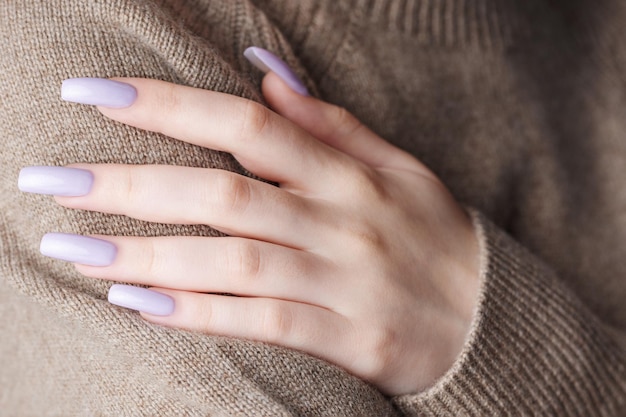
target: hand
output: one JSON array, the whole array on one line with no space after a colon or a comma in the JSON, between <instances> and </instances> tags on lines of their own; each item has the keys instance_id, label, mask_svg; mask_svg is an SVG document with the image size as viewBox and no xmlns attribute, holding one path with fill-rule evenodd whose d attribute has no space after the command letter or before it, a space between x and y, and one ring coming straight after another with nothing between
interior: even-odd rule
<instances>
[{"instance_id":1,"label":"hand","mask_svg":"<svg viewBox=\"0 0 626 417\"><path fill-rule=\"evenodd\" d=\"M117 246L116 256L108 266L75 265L86 276L151 286L156 291L173 297L175 309L168 317L141 313L150 322L204 333L250 339L301 350L340 366L392 396L424 390L449 369L461 351L472 321L478 293L478 248L471 221L436 176L412 156L385 142L343 109L294 93L272 72L265 77L262 90L275 113L257 103L229 95L144 79L120 79L136 88L138 95L133 105L124 109L98 108L105 116L123 123L209 148L232 153L247 170L276 183L278 187L223 170L167 166L75 165L93 173L94 183L86 196L55 198L65 207L125 215L147 221L180 224L209 224L230 237L101 237Z\"/></svg>"}]
</instances>

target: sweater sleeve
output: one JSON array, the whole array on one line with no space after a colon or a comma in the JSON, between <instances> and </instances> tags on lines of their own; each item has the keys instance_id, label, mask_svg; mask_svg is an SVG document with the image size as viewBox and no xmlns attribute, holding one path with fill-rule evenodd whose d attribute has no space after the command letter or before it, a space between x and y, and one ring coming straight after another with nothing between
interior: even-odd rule
<instances>
[{"instance_id":1,"label":"sweater sleeve","mask_svg":"<svg viewBox=\"0 0 626 417\"><path fill-rule=\"evenodd\" d=\"M569 416L623 416L626 411L626 360L623 348L610 335L603 325L555 275L553 271L480 214L473 213L474 222L481 244L481 271L482 285L477 313L466 346L454 365L434 386L422 393L395 397L392 402L407 415L433 416L538 415Z\"/></svg>"}]
</instances>

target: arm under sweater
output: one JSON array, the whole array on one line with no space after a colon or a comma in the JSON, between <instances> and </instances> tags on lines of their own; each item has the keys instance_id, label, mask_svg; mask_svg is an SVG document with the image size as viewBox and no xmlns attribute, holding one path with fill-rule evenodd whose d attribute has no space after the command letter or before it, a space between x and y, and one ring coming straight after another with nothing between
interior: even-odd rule
<instances>
[{"instance_id":1,"label":"arm under sweater","mask_svg":"<svg viewBox=\"0 0 626 417\"><path fill-rule=\"evenodd\" d=\"M624 351L604 329L610 321L622 336L626 328L626 312L615 299L626 293L626 266L618 244L626 234L618 213L626 206L610 188L596 190L600 204L578 210L576 197L594 186L567 187L561 179L579 168L573 156L560 165L559 153L552 154L553 138L568 138L565 155L599 156L595 148L577 148L575 139L607 138L602 155L626 155L618 139L626 130L620 110L626 99L616 92L613 77L604 85L588 85L588 75L566 57L534 52L537 42L515 43L528 34L527 17L547 16L540 0L524 2L525 14L501 1L312 0L139 0L33 0L8 2L0 7L1 52L0 95L2 149L0 153L0 360L0 414L15 415L355 415L618 415L626 397ZM249 45L263 46L283 56L317 95L346 107L383 136L415 154L440 175L460 201L486 214L475 219L483 244L483 289L475 325L465 350L454 367L436 386L423 393L390 399L339 369L297 352L248 342L186 333L145 324L136 314L109 306L105 299L108 284L79 276L72 267L40 256L37 249L40 236L49 231L147 236L184 234L215 235L209 228L147 224L120 217L61 209L48 198L15 193L18 168L29 165L62 165L75 162L118 163L163 163L242 170L232 158L107 121L95 111L60 102L58 89L63 78L128 76L151 77L258 99L259 75L240 54ZM505 228L545 260L549 267L491 223ZM562 51L560 33L539 37L554 43L547 51ZM589 102L596 103L600 119L580 117ZM568 241L592 244L571 247L573 274L567 273ZM626 173L619 161L611 160L612 177ZM584 85L589 90L572 100L572 87ZM610 177L599 165L585 176ZM552 122L553 111L556 107L567 123ZM568 224L576 224L581 234L566 235ZM545 195L546 206L540 206L533 194ZM603 74L613 66L598 58ZM594 88L602 92L603 102L593 96ZM592 283L590 292L582 291L584 281ZM602 297L606 305L591 302Z\"/></svg>"},{"instance_id":2,"label":"arm under sweater","mask_svg":"<svg viewBox=\"0 0 626 417\"><path fill-rule=\"evenodd\" d=\"M477 316L467 345L454 367L432 388L421 394L396 397L393 402L407 415L432 416L540 415L603 416L620 416L626 409L626 359L623 346L619 346L604 329L603 325L555 275L548 267L482 216L475 213L474 218L481 240L483 285Z\"/></svg>"}]
</instances>

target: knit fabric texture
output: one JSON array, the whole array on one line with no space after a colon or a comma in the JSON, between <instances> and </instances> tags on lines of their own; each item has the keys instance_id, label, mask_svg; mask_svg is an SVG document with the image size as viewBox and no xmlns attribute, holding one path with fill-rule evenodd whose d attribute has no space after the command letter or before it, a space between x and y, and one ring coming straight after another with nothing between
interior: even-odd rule
<instances>
[{"instance_id":1,"label":"knit fabric texture","mask_svg":"<svg viewBox=\"0 0 626 417\"><path fill-rule=\"evenodd\" d=\"M497 415L626 416L626 204L626 4L621 0L94 0L14 0L0 5L0 116L0 387L0 416L486 416ZM471 208L481 246L481 294L472 330L463 351L449 372L424 392L390 398L341 369L301 353L269 345L167 329L146 323L134 312L112 306L105 299L111 283L82 277L68 264L39 255L38 241L47 232L136 236L192 235L219 236L210 227L147 223L123 217L61 208L49 197L19 193L16 186L19 168L34 165L64 165L76 162L179 165L220 168L247 174L230 155L207 150L107 120L91 107L61 102L59 91L62 80L74 77L146 77L238 95L261 102L260 75L243 57L244 48L255 45L280 55L321 99L346 107L381 136L415 155L441 177L461 204Z\"/></svg>"}]
</instances>

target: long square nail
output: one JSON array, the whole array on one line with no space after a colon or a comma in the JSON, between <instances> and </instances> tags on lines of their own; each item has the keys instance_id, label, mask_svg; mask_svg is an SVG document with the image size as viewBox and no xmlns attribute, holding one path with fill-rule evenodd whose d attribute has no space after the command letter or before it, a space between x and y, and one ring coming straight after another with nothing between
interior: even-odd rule
<instances>
[{"instance_id":1,"label":"long square nail","mask_svg":"<svg viewBox=\"0 0 626 417\"><path fill-rule=\"evenodd\" d=\"M63 81L61 89L61 96L63 100L82 104L95 105L112 108L123 108L131 106L137 98L137 90L130 84L103 78L74 78Z\"/></svg>"},{"instance_id":2,"label":"long square nail","mask_svg":"<svg viewBox=\"0 0 626 417\"><path fill-rule=\"evenodd\" d=\"M274 54L265 49L257 47L249 47L244 52L244 56L256 67L265 73L272 71L279 77L294 91L304 96L310 96L307 88L295 73L284 61Z\"/></svg>"},{"instance_id":3,"label":"long square nail","mask_svg":"<svg viewBox=\"0 0 626 417\"><path fill-rule=\"evenodd\" d=\"M60 196L83 196L89 193L93 184L94 176L90 171L82 169L51 166L33 166L24 168L19 172L18 185L19 190L30 193L45 194Z\"/></svg>"},{"instance_id":4,"label":"long square nail","mask_svg":"<svg viewBox=\"0 0 626 417\"><path fill-rule=\"evenodd\" d=\"M42 255L70 262L93 266L110 266L114 261L117 254L117 248L113 243L104 240L80 235L61 233L47 233L42 239L40 245L40 251Z\"/></svg>"},{"instance_id":5,"label":"long square nail","mask_svg":"<svg viewBox=\"0 0 626 417\"><path fill-rule=\"evenodd\" d=\"M108 301L112 304L150 314L160 316L169 316L174 312L175 306L175 302L173 298L165 294L145 288L119 284L115 284L110 289L108 295Z\"/></svg>"}]
</instances>

